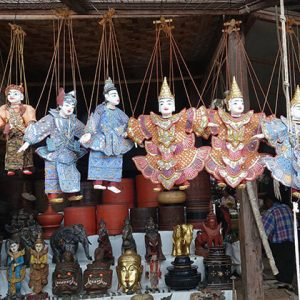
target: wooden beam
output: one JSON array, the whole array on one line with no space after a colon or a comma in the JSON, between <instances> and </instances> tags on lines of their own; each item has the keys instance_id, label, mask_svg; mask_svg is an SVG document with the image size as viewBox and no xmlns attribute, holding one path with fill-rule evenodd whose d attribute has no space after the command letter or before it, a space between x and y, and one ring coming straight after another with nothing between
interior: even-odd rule
<instances>
[{"instance_id":1,"label":"wooden beam","mask_svg":"<svg viewBox=\"0 0 300 300\"><path fill-rule=\"evenodd\" d=\"M276 13L271 11L265 10L261 10L256 12L255 12L252 14L253 16L254 17L261 20L274 23L276 22ZM295 19L295 20L300 22L300 13L291 11L288 11L288 17L291 18Z\"/></svg>"},{"instance_id":2,"label":"wooden beam","mask_svg":"<svg viewBox=\"0 0 300 300\"><path fill-rule=\"evenodd\" d=\"M87 12L87 10L82 6L78 0L77 1L71 0L60 0L63 4L67 6L67 8L79 14L86 14ZM82 0L81 2L85 2L86 1Z\"/></svg>"},{"instance_id":3,"label":"wooden beam","mask_svg":"<svg viewBox=\"0 0 300 300\"><path fill-rule=\"evenodd\" d=\"M264 1L253 1L246 4L245 4L244 8L240 9L239 13L242 14L246 14L267 8L272 7L279 4L279 1L277 0L268 0Z\"/></svg>"}]
</instances>

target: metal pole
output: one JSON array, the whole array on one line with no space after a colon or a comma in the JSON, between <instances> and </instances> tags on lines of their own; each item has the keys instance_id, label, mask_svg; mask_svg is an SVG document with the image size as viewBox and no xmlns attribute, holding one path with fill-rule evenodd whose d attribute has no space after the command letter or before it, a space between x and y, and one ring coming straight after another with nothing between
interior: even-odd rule
<instances>
[{"instance_id":1,"label":"metal pole","mask_svg":"<svg viewBox=\"0 0 300 300\"><path fill-rule=\"evenodd\" d=\"M299 267L300 269L299 262L299 249L298 238L297 219L297 213L299 213L298 204L297 202L293 202L293 210L294 228L294 237L295 249L296 267L297 281L298 295L300 295L300 284L299 286L300 280L300 272Z\"/></svg>"}]
</instances>

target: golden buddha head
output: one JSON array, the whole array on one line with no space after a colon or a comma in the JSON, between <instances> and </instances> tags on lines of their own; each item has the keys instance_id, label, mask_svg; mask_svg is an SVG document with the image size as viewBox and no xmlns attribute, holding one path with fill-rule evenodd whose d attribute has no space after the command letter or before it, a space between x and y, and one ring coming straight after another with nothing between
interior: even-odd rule
<instances>
[{"instance_id":1,"label":"golden buddha head","mask_svg":"<svg viewBox=\"0 0 300 300\"><path fill-rule=\"evenodd\" d=\"M300 90L299 85L297 85L296 90L290 104L291 110L291 116L293 120L300 120Z\"/></svg>"},{"instance_id":2,"label":"golden buddha head","mask_svg":"<svg viewBox=\"0 0 300 300\"><path fill-rule=\"evenodd\" d=\"M141 257L137 253L132 250L126 250L124 254L119 257L118 262L116 269L120 288L122 286L123 291L127 293L128 292L136 292L140 287L140 282L143 270L143 266L141 264Z\"/></svg>"},{"instance_id":3,"label":"golden buddha head","mask_svg":"<svg viewBox=\"0 0 300 300\"><path fill-rule=\"evenodd\" d=\"M225 100L227 109L230 113L231 115L236 116L240 116L244 111L244 101L243 96L238 85L236 81L235 76L233 76L233 78L230 90Z\"/></svg>"},{"instance_id":4,"label":"golden buddha head","mask_svg":"<svg viewBox=\"0 0 300 300\"><path fill-rule=\"evenodd\" d=\"M159 111L162 115L163 117L172 115L172 114L175 110L175 98L173 94L171 92L169 85L168 85L166 77L164 77L163 83L161 87L160 93L158 97Z\"/></svg>"}]
</instances>

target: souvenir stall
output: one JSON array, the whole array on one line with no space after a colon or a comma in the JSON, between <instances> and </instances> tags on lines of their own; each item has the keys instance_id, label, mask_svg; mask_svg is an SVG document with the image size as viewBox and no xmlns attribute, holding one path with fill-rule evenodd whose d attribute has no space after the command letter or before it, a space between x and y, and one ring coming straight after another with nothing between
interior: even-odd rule
<instances>
[{"instance_id":1,"label":"souvenir stall","mask_svg":"<svg viewBox=\"0 0 300 300\"><path fill-rule=\"evenodd\" d=\"M41 24L40 32L46 29L51 39L44 38L45 47L52 48L51 56L42 54L42 65L50 66L39 73L34 69L30 74L39 80L40 90L32 82L31 89L25 74L26 57L25 30L15 23L27 15L19 10L10 26L10 45L3 71L0 89L4 92L6 103L0 107L0 126L5 137L5 159L3 174L12 181L29 179L35 189L22 184L22 194L36 209L21 206L11 212L10 220L3 224L5 237L0 236L0 296L9 299L42 299L72 297L106 299L237 300L236 279L242 281L240 293L245 300L264 299L263 278L261 265L262 245L273 275L279 274L261 218L256 184L267 168L274 180L274 191L278 192L277 181L292 191L296 260L299 267L297 219L300 184L298 171L300 102L299 58L293 50L293 38L299 39L292 27L300 25L296 21L285 24L284 4L281 0L281 39L267 91L263 87L247 53L243 25L250 26L249 12L264 8L250 0L246 6L241 1L223 9L212 9L217 3L209 0L211 6L174 0L175 10L162 1L159 6L152 0L145 9L145 3L131 3L128 7L116 2L104 7L99 1L87 0L77 2L62 0L48 4L57 11L43 15L33 14L31 18L50 22ZM203 43L201 47L212 60L210 64L192 66L194 51L196 45L194 27L177 26L176 19L181 14L188 19L203 10L213 17L216 11L225 16L214 21L215 35L214 52ZM280 78L283 82L286 117L277 114ZM275 110L269 102L275 70L279 63ZM138 20L145 17L151 20L145 29ZM289 86L289 63L293 71L298 67ZM241 20L229 19L226 15L242 15ZM35 100L29 103L28 90L33 91ZM201 41L209 40L212 30L207 30L207 35ZM32 38L30 48L34 41L41 38L40 34ZM192 37L186 45L188 31ZM287 47L286 28L290 39ZM45 74L45 79L41 85L41 74ZM0 1L0 31L2 18ZM42 209L36 205L42 201ZM131 16L129 23L126 14Z\"/></svg>"}]
</instances>

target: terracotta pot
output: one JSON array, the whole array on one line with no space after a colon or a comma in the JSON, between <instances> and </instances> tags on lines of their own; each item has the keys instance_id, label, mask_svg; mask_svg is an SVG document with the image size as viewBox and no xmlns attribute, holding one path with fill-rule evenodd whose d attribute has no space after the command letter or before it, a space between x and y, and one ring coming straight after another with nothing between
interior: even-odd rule
<instances>
[{"instance_id":1,"label":"terracotta pot","mask_svg":"<svg viewBox=\"0 0 300 300\"><path fill-rule=\"evenodd\" d=\"M186 199L186 195L184 191L180 191L174 190L176 191L166 191L160 192L158 193L158 197L157 199L160 204L179 204L184 203Z\"/></svg>"},{"instance_id":2,"label":"terracotta pot","mask_svg":"<svg viewBox=\"0 0 300 300\"><path fill-rule=\"evenodd\" d=\"M152 189L156 186L149 180L142 175L137 175L136 178L136 184L137 202L137 206L140 207L157 207L158 205L157 199L158 195L159 194Z\"/></svg>"},{"instance_id":3,"label":"terracotta pot","mask_svg":"<svg viewBox=\"0 0 300 300\"><path fill-rule=\"evenodd\" d=\"M160 230L173 230L173 226L176 225L185 223L184 208L183 206L160 206L158 209L159 229Z\"/></svg>"},{"instance_id":4,"label":"terracotta pot","mask_svg":"<svg viewBox=\"0 0 300 300\"><path fill-rule=\"evenodd\" d=\"M49 239L55 231L59 228L61 223L63 219L63 215L62 214L58 214L52 207L50 203L49 202L47 210L44 213L40 214L36 217L38 223L42 226L43 230L43 238L45 239Z\"/></svg>"},{"instance_id":5,"label":"terracotta pot","mask_svg":"<svg viewBox=\"0 0 300 300\"><path fill-rule=\"evenodd\" d=\"M128 215L128 206L125 204L105 204L101 205L97 205L97 228L99 225L99 223L102 218L106 224L106 227L108 230L109 235L114 235L121 234L124 225L124 221Z\"/></svg>"},{"instance_id":6,"label":"terracotta pot","mask_svg":"<svg viewBox=\"0 0 300 300\"><path fill-rule=\"evenodd\" d=\"M122 192L117 194L108 190L104 190L102 196L102 203L105 204L127 204L128 208L130 208L134 207L135 194L134 183L134 179L130 178L122 178L121 182L119 184L118 182L118 187L121 191Z\"/></svg>"},{"instance_id":7,"label":"terracotta pot","mask_svg":"<svg viewBox=\"0 0 300 300\"><path fill-rule=\"evenodd\" d=\"M68 207L64 209L64 226L67 226L77 224L82 224L84 227L86 231L87 235L92 235L96 234L96 207L94 206L82 206L78 207Z\"/></svg>"},{"instance_id":8,"label":"terracotta pot","mask_svg":"<svg viewBox=\"0 0 300 300\"><path fill-rule=\"evenodd\" d=\"M147 207L143 208L131 208L130 211L130 219L132 227L134 232L145 232L145 226L149 218L152 217L155 223L157 223L157 208L155 207Z\"/></svg>"}]
</instances>

